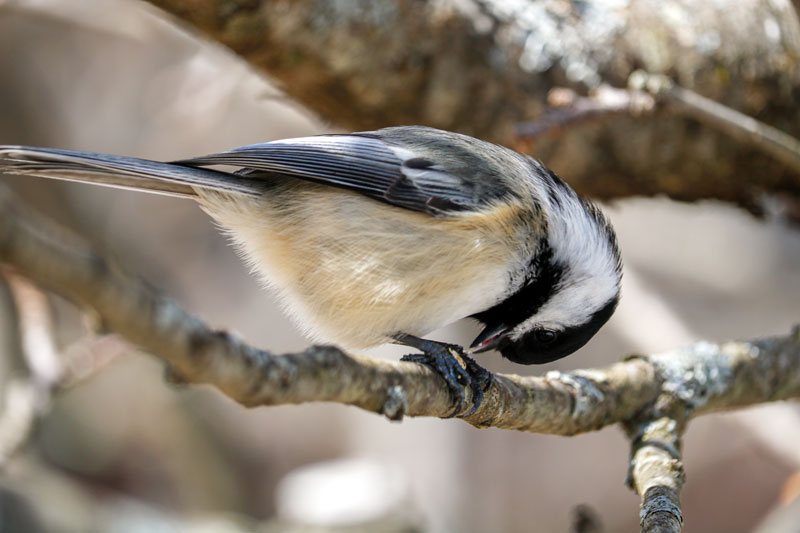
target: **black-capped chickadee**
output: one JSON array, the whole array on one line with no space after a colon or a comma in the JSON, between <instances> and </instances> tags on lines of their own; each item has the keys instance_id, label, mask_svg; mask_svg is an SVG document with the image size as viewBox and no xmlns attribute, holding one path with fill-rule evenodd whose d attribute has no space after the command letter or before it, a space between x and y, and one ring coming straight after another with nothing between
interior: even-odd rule
<instances>
[{"instance_id":1,"label":"black-capped chickadee","mask_svg":"<svg viewBox=\"0 0 800 533\"><path fill-rule=\"evenodd\" d=\"M486 326L471 345L471 354L496 349L509 360L523 364L545 363L566 356L584 345L611 316L619 299L621 263L614 231L600 211L539 162L508 149L460 134L411 125L359 133L315 136L248 145L217 154L168 163L86 152L15 146L0 146L0 171L93 183L192 198L229 233L244 257L278 293L295 322L312 338L356 349L392 342L412 346L424 353L406 358L433 366L445 379L461 405L466 385L473 385L476 409L490 375L458 347L422 339L423 335L464 317L472 317ZM232 173L202 168L216 165L239 167Z\"/></svg>"}]
</instances>

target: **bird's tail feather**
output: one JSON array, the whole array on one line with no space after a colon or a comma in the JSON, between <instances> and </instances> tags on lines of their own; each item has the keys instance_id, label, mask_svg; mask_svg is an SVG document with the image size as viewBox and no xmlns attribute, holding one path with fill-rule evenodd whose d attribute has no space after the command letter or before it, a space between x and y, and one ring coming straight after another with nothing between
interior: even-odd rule
<instances>
[{"instance_id":1,"label":"bird's tail feather","mask_svg":"<svg viewBox=\"0 0 800 533\"><path fill-rule=\"evenodd\" d=\"M181 197L196 197L195 188L213 189L218 191L259 195L263 190L258 180L229 173L129 157L78 151L33 147L0 145L0 173L31 175L48 178L82 182L126 189L130 189Z\"/></svg>"}]
</instances>

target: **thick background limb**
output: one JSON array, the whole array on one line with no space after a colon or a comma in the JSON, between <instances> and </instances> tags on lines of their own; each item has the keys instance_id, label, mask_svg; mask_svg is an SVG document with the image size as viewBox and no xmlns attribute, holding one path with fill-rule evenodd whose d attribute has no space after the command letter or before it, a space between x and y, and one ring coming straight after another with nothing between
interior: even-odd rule
<instances>
[{"instance_id":1,"label":"thick background limb","mask_svg":"<svg viewBox=\"0 0 800 533\"><path fill-rule=\"evenodd\" d=\"M549 89L565 85L583 92L604 83L623 88L635 67L670 76L680 85L800 137L800 71L794 67L800 59L800 24L793 5L787 1L750 0L732 3L634 0L619 8L610 3L567 3L556 0L507 3L495 0L344 2L333 3L320 0L242 2L150 0L227 46L278 81L290 96L340 127L356 130L415 123L465 132L512 146L516 144L517 124L541 116ZM717 198L757 210L760 191L800 196L800 176L768 156L710 128L665 111L648 117L625 117L563 132L559 139L538 143L532 151L583 193L603 199L662 194L683 200Z\"/></svg>"}]
</instances>

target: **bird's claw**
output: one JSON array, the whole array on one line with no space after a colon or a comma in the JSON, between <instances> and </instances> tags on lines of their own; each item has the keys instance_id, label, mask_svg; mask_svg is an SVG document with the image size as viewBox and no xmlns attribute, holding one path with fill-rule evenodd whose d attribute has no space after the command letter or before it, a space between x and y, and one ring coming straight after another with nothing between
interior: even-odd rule
<instances>
[{"instance_id":1,"label":"bird's claw","mask_svg":"<svg viewBox=\"0 0 800 533\"><path fill-rule=\"evenodd\" d=\"M471 386L473 391L473 406L464 416L471 416L481 404L484 396L484 391L487 390L492 381L492 374L476 362L464 352L463 348L457 345L436 343L431 342L422 353L405 355L401 360L409 362L416 362L430 367L443 377L455 399L457 405L454 415L464 410L465 396L464 387Z\"/></svg>"}]
</instances>

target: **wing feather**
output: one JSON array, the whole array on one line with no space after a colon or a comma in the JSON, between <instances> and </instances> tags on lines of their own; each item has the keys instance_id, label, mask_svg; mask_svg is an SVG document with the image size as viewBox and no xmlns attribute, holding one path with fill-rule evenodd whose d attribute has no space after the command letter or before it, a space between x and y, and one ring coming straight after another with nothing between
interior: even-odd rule
<instances>
[{"instance_id":1,"label":"wing feather","mask_svg":"<svg viewBox=\"0 0 800 533\"><path fill-rule=\"evenodd\" d=\"M283 175L351 190L393 205L438 216L475 207L469 180L430 168L416 168L418 158L407 150L395 148L372 136L352 134L348 135L325 135L276 141L239 147L225 152L174 162L180 165L194 166L225 165L240 167L248 177L257 177L259 172Z\"/></svg>"}]
</instances>

